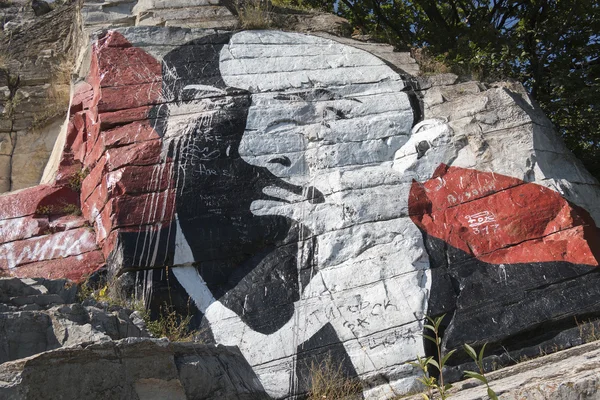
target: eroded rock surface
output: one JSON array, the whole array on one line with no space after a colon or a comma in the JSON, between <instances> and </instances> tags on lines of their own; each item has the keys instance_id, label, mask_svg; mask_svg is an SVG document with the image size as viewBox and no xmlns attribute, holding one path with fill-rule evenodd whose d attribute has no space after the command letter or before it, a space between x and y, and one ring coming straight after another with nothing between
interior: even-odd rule
<instances>
[{"instance_id":1,"label":"eroded rock surface","mask_svg":"<svg viewBox=\"0 0 600 400\"><path fill-rule=\"evenodd\" d=\"M129 338L118 340L63 348L0 365L0 396L16 400L23 399L70 399L81 398L97 400L132 399L146 400L157 399L266 399L260 384L239 352L231 348L188 343L170 343L166 340Z\"/></svg>"},{"instance_id":2,"label":"eroded rock surface","mask_svg":"<svg viewBox=\"0 0 600 400\"><path fill-rule=\"evenodd\" d=\"M16 14L4 15L4 31L0 37L0 52L3 56L0 60L0 193L25 188L39 184L45 167L67 112L70 88L70 77L77 39L77 5L62 6L42 16L36 17L28 3L16 1L14 5L17 9ZM0 9L6 13L13 8Z\"/></svg>"},{"instance_id":3,"label":"eroded rock surface","mask_svg":"<svg viewBox=\"0 0 600 400\"><path fill-rule=\"evenodd\" d=\"M1 278L0 283L0 364L62 347L115 340L132 337L149 337L142 320L132 311L118 306L110 307L106 304L92 304L88 301L86 305L76 302L77 286L64 280Z\"/></svg>"}]
</instances>

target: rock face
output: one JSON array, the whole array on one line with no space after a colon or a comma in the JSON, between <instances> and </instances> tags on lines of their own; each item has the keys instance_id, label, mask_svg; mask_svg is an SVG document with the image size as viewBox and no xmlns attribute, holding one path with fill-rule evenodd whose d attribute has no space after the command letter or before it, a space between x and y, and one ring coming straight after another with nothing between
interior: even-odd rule
<instances>
[{"instance_id":1,"label":"rock face","mask_svg":"<svg viewBox=\"0 0 600 400\"><path fill-rule=\"evenodd\" d=\"M0 282L0 398L5 399L121 399L264 399L268 398L251 368L237 349L196 343L170 343L165 339L151 339L139 314L120 306L98 303L89 298L81 303L77 302L77 286L65 280L2 278Z\"/></svg>"},{"instance_id":2,"label":"rock face","mask_svg":"<svg viewBox=\"0 0 600 400\"><path fill-rule=\"evenodd\" d=\"M64 119L69 104L70 77L75 46L77 10L75 5L65 6L39 17L34 17L31 3L16 1L9 7L0 10L4 32L0 37L0 135L0 193L30 187L39 183ZM48 4L42 1L33 3L39 12L47 10Z\"/></svg>"},{"instance_id":3,"label":"rock face","mask_svg":"<svg viewBox=\"0 0 600 400\"><path fill-rule=\"evenodd\" d=\"M576 329L577 319L599 317L600 204L596 202L600 186L565 149L549 123L519 85L458 82L456 75L414 78L416 68L409 56L391 52L384 46L331 37L275 31L228 32L205 29L130 26L107 29L92 37L79 67L80 79L74 84L67 125L57 142L45 185L0 197L7 231L0 248L7 255L0 269L13 276L67 276L77 281L105 265L109 275L130 275L156 307L167 299L184 307L189 304L208 341L237 347L271 398L290 398L310 390L310 366L331 359L348 377L361 379L365 398L386 398L415 389L417 372L405 362L435 351L422 342L424 318L444 315L442 346L448 350L469 343L479 346L486 342L491 355L507 353L514 359L536 347L566 347L582 342ZM92 3L83 5L83 28L105 24L132 25L139 15L120 1L118 14ZM457 354L449 367L459 377L467 359ZM166 11L155 1L152 19ZM82 216L66 216L76 208Z\"/></svg>"},{"instance_id":4,"label":"rock face","mask_svg":"<svg viewBox=\"0 0 600 400\"><path fill-rule=\"evenodd\" d=\"M140 400L165 399L183 400L188 399L266 399L260 384L243 358L236 349L188 343L170 343L166 340L129 338L120 340L64 348L0 365L0 397L17 400L49 399L70 399L81 398L97 400L128 399ZM82 378L74 383L73 376Z\"/></svg>"},{"instance_id":5,"label":"rock face","mask_svg":"<svg viewBox=\"0 0 600 400\"><path fill-rule=\"evenodd\" d=\"M99 305L83 305L76 302L77 286L62 280L3 278L0 282L0 363L20 359L57 348L96 342L103 342L125 338L149 336L143 324L136 320L140 318L130 310L115 306L109 310Z\"/></svg>"},{"instance_id":6,"label":"rock face","mask_svg":"<svg viewBox=\"0 0 600 400\"><path fill-rule=\"evenodd\" d=\"M505 399L561 400L576 399L594 399L599 397L599 388L598 365L597 358L600 351L598 341L589 344L521 363L515 366L488 373L486 377L490 380L491 386L500 398ZM456 384L449 393L452 398L459 400L482 399L487 398L486 387L473 379ZM412 396L411 400L421 399L421 396Z\"/></svg>"}]
</instances>

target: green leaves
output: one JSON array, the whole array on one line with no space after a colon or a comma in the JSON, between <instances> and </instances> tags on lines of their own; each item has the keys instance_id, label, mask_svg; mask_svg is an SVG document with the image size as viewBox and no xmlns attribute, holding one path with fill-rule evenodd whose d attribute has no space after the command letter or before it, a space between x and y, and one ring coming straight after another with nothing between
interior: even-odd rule
<instances>
[{"instance_id":1,"label":"green leaves","mask_svg":"<svg viewBox=\"0 0 600 400\"><path fill-rule=\"evenodd\" d=\"M442 358L441 363L440 363L442 368L444 367L447 361L456 351L456 349L454 349L449 352L443 357Z\"/></svg>"},{"instance_id":2,"label":"green leaves","mask_svg":"<svg viewBox=\"0 0 600 400\"><path fill-rule=\"evenodd\" d=\"M464 348L467 353L473 360L477 362L477 354L473 348L469 345L468 344L464 344Z\"/></svg>"},{"instance_id":3,"label":"green leaves","mask_svg":"<svg viewBox=\"0 0 600 400\"><path fill-rule=\"evenodd\" d=\"M434 389L438 391L442 400L448 397L447 391L451 388L451 384L444 384L443 371L445 365L449 358L454 354L456 350L452 350L446 354L442 356L441 346L440 327L445 315L433 319L427 316L430 324L424 324L424 329L430 331L432 335L423 334L424 338L434 343L437 353L437 359L432 356L422 358L419 355L416 362L407 363L419 369L423 372L423 377L417 379L429 390L429 395L421 394L424 399L428 400L432 398ZM429 375L429 367L430 365L435 367L439 372L439 385L435 377Z\"/></svg>"},{"instance_id":4,"label":"green leaves","mask_svg":"<svg viewBox=\"0 0 600 400\"><path fill-rule=\"evenodd\" d=\"M434 389L439 393L441 400L445 400L449 396L448 391L453 385L444 383L443 371L447 362L456 351L456 348L442 355L440 328L445 316L445 314L434 319L428 317L430 324L424 324L424 328L432 333L429 335L423 334L424 338L434 343L437 351L437 359L432 356L425 357L417 356L417 360L412 362L407 363L421 370L424 376L416 379L420 382L428 389L428 394L422 393L421 396L424 400L433 400ZM477 379L486 385L488 397L492 400L498 400L496 393L491 388L484 372L483 363L484 352L487 344L483 345L478 354L470 344L465 344L464 349L470 358L474 360L480 372L470 371L464 371L465 377ZM439 383L429 372L429 366L435 367L439 372Z\"/></svg>"},{"instance_id":5,"label":"green leaves","mask_svg":"<svg viewBox=\"0 0 600 400\"><path fill-rule=\"evenodd\" d=\"M498 398L495 392L489 387L487 389L487 393L491 400L498 400Z\"/></svg>"},{"instance_id":6,"label":"green leaves","mask_svg":"<svg viewBox=\"0 0 600 400\"><path fill-rule=\"evenodd\" d=\"M440 344L440 340L439 338L435 338L428 335L423 334L423 337L428 340L434 343L436 346Z\"/></svg>"},{"instance_id":7,"label":"green leaves","mask_svg":"<svg viewBox=\"0 0 600 400\"><path fill-rule=\"evenodd\" d=\"M470 371L464 371L464 375L469 378L473 378L478 380L485 384L487 389L487 394L491 400L498 400L497 395L489 385L489 382L485 375L483 363L483 359L485 350L487 343L484 343L478 355L473 347L468 344L464 344L464 349L467 354L474 360L480 372Z\"/></svg>"},{"instance_id":8,"label":"green leaves","mask_svg":"<svg viewBox=\"0 0 600 400\"><path fill-rule=\"evenodd\" d=\"M488 382L484 375L482 375L473 371L464 371L464 375L470 378L474 378L478 380L479 380L485 384L489 383Z\"/></svg>"}]
</instances>

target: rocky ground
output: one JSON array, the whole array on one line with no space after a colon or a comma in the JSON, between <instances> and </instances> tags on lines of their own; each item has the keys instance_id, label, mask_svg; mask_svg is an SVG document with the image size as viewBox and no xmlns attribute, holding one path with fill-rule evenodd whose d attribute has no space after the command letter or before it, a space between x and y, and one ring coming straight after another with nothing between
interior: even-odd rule
<instances>
[{"instance_id":1,"label":"rocky ground","mask_svg":"<svg viewBox=\"0 0 600 400\"><path fill-rule=\"evenodd\" d=\"M251 369L237 349L191 342L170 342L165 338L159 339L150 337L140 312L90 299L78 302L77 286L63 280L0 278L0 399L99 399L256 399L267 398ZM600 341L590 343L491 372L487 376L500 399L565 400L600 398ZM458 400L488 399L484 386L472 379L456 383L450 392L451 398ZM420 394L409 399L421 399Z\"/></svg>"},{"instance_id":2,"label":"rocky ground","mask_svg":"<svg viewBox=\"0 0 600 400\"><path fill-rule=\"evenodd\" d=\"M263 397L261 388L252 371L237 349L191 342L185 343L172 343L165 339L151 338L140 313L123 307L89 299L78 303L77 286L63 280L0 278L0 399L237 399L259 399Z\"/></svg>"}]
</instances>

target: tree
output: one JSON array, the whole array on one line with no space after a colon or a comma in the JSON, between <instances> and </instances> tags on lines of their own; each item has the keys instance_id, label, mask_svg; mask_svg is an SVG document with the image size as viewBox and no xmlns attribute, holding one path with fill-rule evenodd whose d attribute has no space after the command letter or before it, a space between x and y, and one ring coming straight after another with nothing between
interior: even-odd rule
<instances>
[{"instance_id":1,"label":"tree","mask_svg":"<svg viewBox=\"0 0 600 400\"><path fill-rule=\"evenodd\" d=\"M401 50L417 47L425 49L460 75L468 75L483 81L511 78L521 81L552 121L568 146L596 177L600 179L600 0L349 0L291 0L339 14L347 18L355 28L378 39L392 44Z\"/></svg>"}]
</instances>

